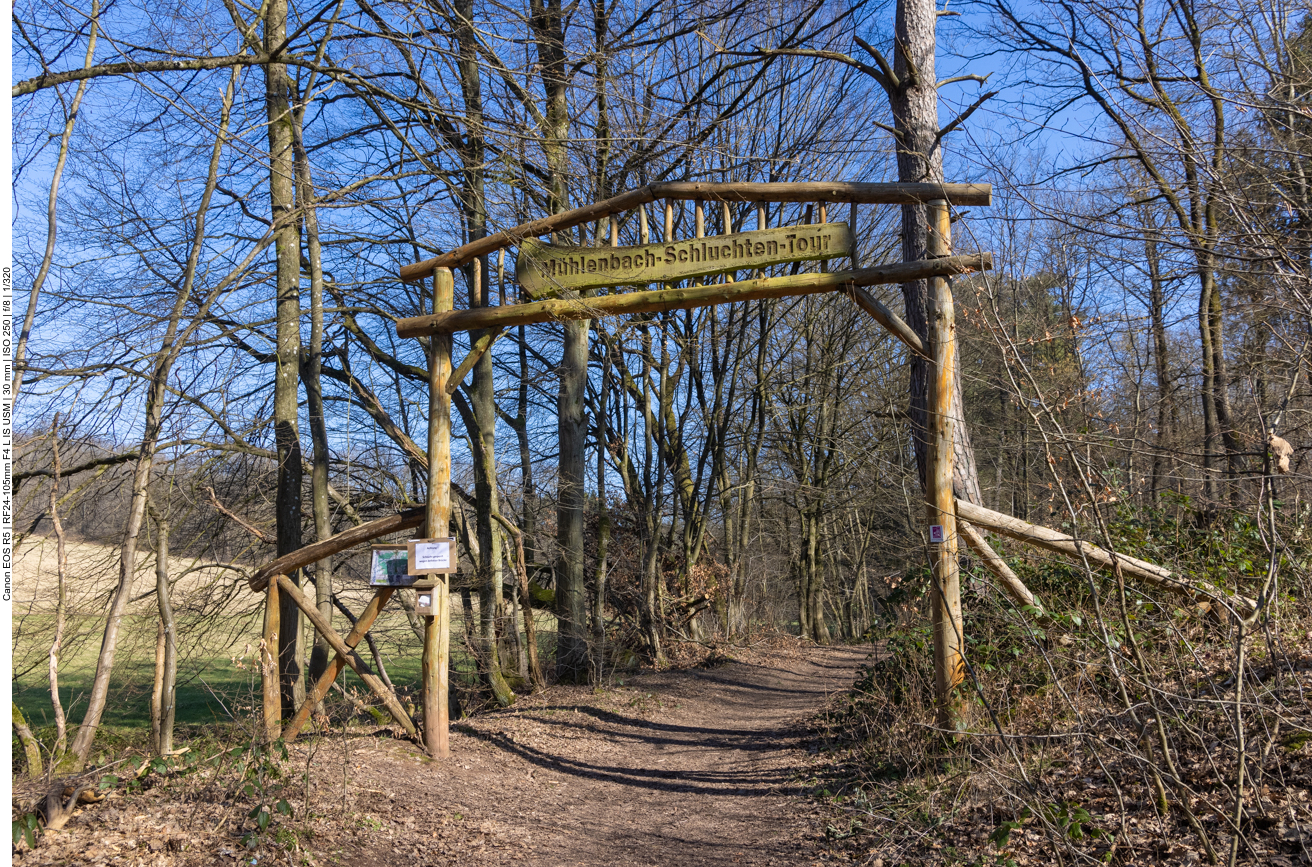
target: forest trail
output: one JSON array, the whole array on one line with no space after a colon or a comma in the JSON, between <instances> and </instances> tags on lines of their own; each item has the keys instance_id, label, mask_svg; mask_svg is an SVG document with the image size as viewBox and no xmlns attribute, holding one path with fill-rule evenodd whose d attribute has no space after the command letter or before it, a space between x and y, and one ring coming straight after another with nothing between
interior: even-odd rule
<instances>
[{"instance_id":1,"label":"forest trail","mask_svg":"<svg viewBox=\"0 0 1312 867\"><path fill-rule=\"evenodd\" d=\"M870 647L805 648L751 662L732 661L713 667L620 677L610 690L556 687L511 709L453 725L451 760L430 763L408 745L325 738L309 747L325 802L317 808L326 820L338 816L337 828L313 839L310 847L323 862L359 865L428 864L617 865L791 865L811 863L819 836L812 806L799 796L807 755L805 720L822 708L830 695L849 688ZM349 771L344 805L342 771Z\"/></svg>"}]
</instances>

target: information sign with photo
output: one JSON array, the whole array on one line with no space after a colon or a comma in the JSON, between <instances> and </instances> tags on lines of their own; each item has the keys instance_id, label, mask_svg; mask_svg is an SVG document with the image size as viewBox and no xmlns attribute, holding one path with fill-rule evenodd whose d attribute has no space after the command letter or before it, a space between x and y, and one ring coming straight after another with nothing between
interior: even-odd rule
<instances>
[{"instance_id":1,"label":"information sign with photo","mask_svg":"<svg viewBox=\"0 0 1312 867\"><path fill-rule=\"evenodd\" d=\"M408 571L409 553L409 545L374 545L372 549L372 558L369 582L370 586L381 587L405 587L413 585L418 579Z\"/></svg>"}]
</instances>

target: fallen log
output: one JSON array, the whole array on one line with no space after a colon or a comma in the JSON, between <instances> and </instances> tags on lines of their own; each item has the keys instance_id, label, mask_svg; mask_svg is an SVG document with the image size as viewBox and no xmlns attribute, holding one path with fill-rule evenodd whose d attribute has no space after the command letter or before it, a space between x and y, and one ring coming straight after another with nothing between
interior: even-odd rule
<instances>
[{"instance_id":1,"label":"fallen log","mask_svg":"<svg viewBox=\"0 0 1312 867\"><path fill-rule=\"evenodd\" d=\"M1155 587L1195 600L1199 597L1206 597L1230 606L1243 618L1257 610L1255 601L1239 595L1230 595L1206 581L1190 579L1163 567L1126 555L1108 551L1087 541L1077 541L1074 537L957 499L956 506L958 517L987 530L1078 560L1083 555L1092 566L1103 569L1114 569L1118 566L1126 577L1136 579Z\"/></svg>"}]
</instances>

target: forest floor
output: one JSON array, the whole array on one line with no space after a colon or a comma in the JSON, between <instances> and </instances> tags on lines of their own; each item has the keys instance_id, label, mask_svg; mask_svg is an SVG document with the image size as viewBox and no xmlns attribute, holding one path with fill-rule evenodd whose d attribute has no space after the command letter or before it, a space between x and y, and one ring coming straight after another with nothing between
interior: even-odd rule
<instances>
[{"instance_id":1,"label":"forest floor","mask_svg":"<svg viewBox=\"0 0 1312 867\"><path fill-rule=\"evenodd\" d=\"M63 831L45 833L34 851L16 846L14 864L159 865L243 864L384 865L799 865L825 862L833 856L825 847L826 809L809 794L808 769L823 762L809 724L835 694L848 690L871 647L806 648L784 639L756 649L735 648L696 667L619 676L608 689L556 686L504 710L452 723L451 758L435 762L388 730L330 732L296 742L282 763L244 761L247 784L218 769L181 776L147 773L135 792L121 785L104 800L79 808ZM268 828L243 842L256 826L247 813L262 801L272 810ZM290 815L276 809L284 798Z\"/></svg>"}]
</instances>

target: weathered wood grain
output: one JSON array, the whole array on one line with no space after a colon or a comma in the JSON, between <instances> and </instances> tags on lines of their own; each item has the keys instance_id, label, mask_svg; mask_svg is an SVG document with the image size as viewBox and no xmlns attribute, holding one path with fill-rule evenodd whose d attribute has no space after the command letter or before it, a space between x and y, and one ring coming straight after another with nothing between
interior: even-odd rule
<instances>
[{"instance_id":1,"label":"weathered wood grain","mask_svg":"<svg viewBox=\"0 0 1312 867\"><path fill-rule=\"evenodd\" d=\"M564 290L674 283L691 277L715 275L785 263L822 260L850 256L853 244L851 231L845 222L820 225L785 227L666 243L624 247L589 247L545 245L530 238L521 243L516 268L516 280L534 298L554 297Z\"/></svg>"},{"instance_id":2,"label":"weathered wood grain","mask_svg":"<svg viewBox=\"0 0 1312 867\"><path fill-rule=\"evenodd\" d=\"M981 253L908 263L899 263L854 270L759 279L734 283L626 293L581 299L555 299L510 306L460 310L399 320L397 324L398 336L406 338L483 328L487 329L533 323L693 308L722 303L820 293L849 287L901 282L936 276L948 276L992 268L991 253Z\"/></svg>"},{"instance_id":3,"label":"weathered wood grain","mask_svg":"<svg viewBox=\"0 0 1312 867\"><path fill-rule=\"evenodd\" d=\"M415 282L431 275L438 267L458 267L479 256L519 243L525 239L540 237L637 208L658 199L775 202L819 201L879 204L913 204L940 198L960 206L988 206L991 202L991 184L910 183L710 183L678 182L647 185L590 205L525 223L471 242L444 254L401 267L399 274L403 282Z\"/></svg>"}]
</instances>

